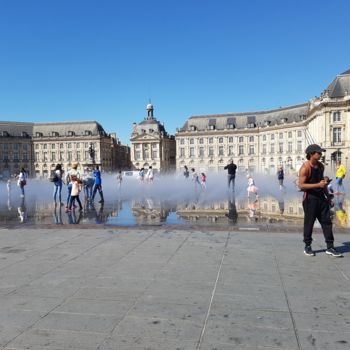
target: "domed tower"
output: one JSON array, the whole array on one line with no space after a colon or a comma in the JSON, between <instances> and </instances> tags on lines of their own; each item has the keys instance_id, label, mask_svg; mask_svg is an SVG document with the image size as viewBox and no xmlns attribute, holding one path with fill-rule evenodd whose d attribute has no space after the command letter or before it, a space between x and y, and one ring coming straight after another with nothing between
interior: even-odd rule
<instances>
[{"instance_id":1,"label":"domed tower","mask_svg":"<svg viewBox=\"0 0 350 350\"><path fill-rule=\"evenodd\" d=\"M154 109L153 104L150 102L146 105L147 115L141 123L133 123L133 129L130 140L131 144L131 161L134 169L147 168L150 166L156 171L168 171L175 168L175 155L176 149L174 136L168 134L165 129L164 124L159 122L154 116Z\"/></svg>"}]
</instances>

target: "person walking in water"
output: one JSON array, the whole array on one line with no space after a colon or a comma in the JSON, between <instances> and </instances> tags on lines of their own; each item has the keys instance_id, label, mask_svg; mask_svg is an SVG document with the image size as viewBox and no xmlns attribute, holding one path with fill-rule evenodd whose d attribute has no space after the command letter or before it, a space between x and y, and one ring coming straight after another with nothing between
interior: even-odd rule
<instances>
[{"instance_id":1,"label":"person walking in water","mask_svg":"<svg viewBox=\"0 0 350 350\"><path fill-rule=\"evenodd\" d=\"M118 189L120 192L121 188L123 179L122 173L120 170L117 175L117 183Z\"/></svg>"},{"instance_id":2,"label":"person walking in water","mask_svg":"<svg viewBox=\"0 0 350 350\"><path fill-rule=\"evenodd\" d=\"M153 183L154 175L153 171L152 166L149 166L148 170L146 174L146 179L148 183Z\"/></svg>"},{"instance_id":3,"label":"person walking in water","mask_svg":"<svg viewBox=\"0 0 350 350\"><path fill-rule=\"evenodd\" d=\"M79 206L80 211L84 210L83 209L79 196L80 191L81 193L82 187L82 182L76 175L72 175L71 178L71 194L69 203L68 212L72 211L72 208L73 204L75 201L76 200Z\"/></svg>"},{"instance_id":4,"label":"person walking in water","mask_svg":"<svg viewBox=\"0 0 350 350\"><path fill-rule=\"evenodd\" d=\"M187 166L185 164L184 169L183 176L184 174L185 179L188 179L190 174Z\"/></svg>"},{"instance_id":5,"label":"person walking in water","mask_svg":"<svg viewBox=\"0 0 350 350\"><path fill-rule=\"evenodd\" d=\"M343 164L342 165L340 160L339 159L336 163L336 168L337 166L336 173L336 190L335 194L341 194L345 193L344 189L343 180L345 177L346 173L346 169Z\"/></svg>"},{"instance_id":6,"label":"person walking in water","mask_svg":"<svg viewBox=\"0 0 350 350\"><path fill-rule=\"evenodd\" d=\"M94 201L94 200L97 190L99 191L100 199L99 203L104 203L104 197L102 189L102 184L101 173L97 164L93 173L95 180L92 197L92 201Z\"/></svg>"},{"instance_id":7,"label":"person walking in water","mask_svg":"<svg viewBox=\"0 0 350 350\"><path fill-rule=\"evenodd\" d=\"M207 177L206 177L205 173L201 173L201 186L204 191L206 188L206 181Z\"/></svg>"},{"instance_id":8,"label":"person walking in water","mask_svg":"<svg viewBox=\"0 0 350 350\"><path fill-rule=\"evenodd\" d=\"M80 174L77 169L79 164L75 163L71 166L73 167L69 170L68 171L66 175L65 180L67 187L67 194L66 209L68 209L70 198L71 196L72 184L71 180L73 175L80 179Z\"/></svg>"},{"instance_id":9,"label":"person walking in water","mask_svg":"<svg viewBox=\"0 0 350 350\"><path fill-rule=\"evenodd\" d=\"M200 184L198 174L196 172L194 168L191 169L192 175L192 182L194 183L195 187L196 189L198 184L199 186Z\"/></svg>"},{"instance_id":10,"label":"person walking in water","mask_svg":"<svg viewBox=\"0 0 350 350\"><path fill-rule=\"evenodd\" d=\"M232 182L232 191L234 191L235 185L236 168L237 169L236 163L235 165L232 158L229 163L229 164L224 167L225 171L227 168L228 174L228 186L229 190Z\"/></svg>"},{"instance_id":11,"label":"person walking in water","mask_svg":"<svg viewBox=\"0 0 350 350\"><path fill-rule=\"evenodd\" d=\"M56 204L57 194L60 205L63 204L61 200L62 183L63 183L62 179L63 175L63 172L61 164L57 164L55 168L52 180L53 180L54 186L54 192L53 197L55 205Z\"/></svg>"},{"instance_id":12,"label":"person walking in water","mask_svg":"<svg viewBox=\"0 0 350 350\"><path fill-rule=\"evenodd\" d=\"M335 257L343 257L334 247L334 240L330 210L330 206L325 191L328 184L324 179L324 166L320 161L322 153L326 151L316 144L310 144L305 151L307 160L302 166L299 172L299 186L301 191L304 191L303 203L304 215L304 244L305 242L304 254L308 256L314 256L315 254L311 247L312 239L312 233L314 224L316 217L321 225L327 247L326 254Z\"/></svg>"},{"instance_id":13,"label":"person walking in water","mask_svg":"<svg viewBox=\"0 0 350 350\"><path fill-rule=\"evenodd\" d=\"M144 179L145 173L144 168L142 167L139 172L139 179L141 183L144 183Z\"/></svg>"},{"instance_id":14,"label":"person walking in water","mask_svg":"<svg viewBox=\"0 0 350 350\"><path fill-rule=\"evenodd\" d=\"M279 184L279 189L282 191L284 188L284 183L283 185L284 179L284 170L282 165L280 166L279 167L277 172L277 176Z\"/></svg>"},{"instance_id":15,"label":"person walking in water","mask_svg":"<svg viewBox=\"0 0 350 350\"><path fill-rule=\"evenodd\" d=\"M27 183L28 177L27 173L23 167L22 167L20 172L18 176L18 186L20 187L21 193L21 198L23 198L25 197L25 193L24 188L25 187Z\"/></svg>"}]
</instances>

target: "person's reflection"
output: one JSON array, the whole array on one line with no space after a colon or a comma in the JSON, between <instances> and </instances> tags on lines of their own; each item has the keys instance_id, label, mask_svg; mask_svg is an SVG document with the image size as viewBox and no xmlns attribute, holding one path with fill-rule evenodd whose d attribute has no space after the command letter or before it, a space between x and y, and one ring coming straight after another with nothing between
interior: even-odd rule
<instances>
[{"instance_id":1,"label":"person's reflection","mask_svg":"<svg viewBox=\"0 0 350 350\"><path fill-rule=\"evenodd\" d=\"M285 202L283 194L282 193L278 200L278 204L280 213L282 215L284 214L285 206Z\"/></svg>"},{"instance_id":2,"label":"person's reflection","mask_svg":"<svg viewBox=\"0 0 350 350\"><path fill-rule=\"evenodd\" d=\"M23 223L27 221L27 211L25 203L25 199L24 196L21 200L20 206L18 208L19 218L21 223Z\"/></svg>"},{"instance_id":3,"label":"person's reflection","mask_svg":"<svg viewBox=\"0 0 350 350\"><path fill-rule=\"evenodd\" d=\"M236 223L238 218L238 215L235 200L235 192L233 191L234 192L230 192L228 198L228 212L227 216L228 218L231 222Z\"/></svg>"},{"instance_id":4,"label":"person's reflection","mask_svg":"<svg viewBox=\"0 0 350 350\"><path fill-rule=\"evenodd\" d=\"M343 207L344 200L345 196L344 194L334 195L334 206L335 214L341 226L346 226L347 222L347 214Z\"/></svg>"},{"instance_id":5,"label":"person's reflection","mask_svg":"<svg viewBox=\"0 0 350 350\"><path fill-rule=\"evenodd\" d=\"M258 221L257 215L258 201L258 196L256 193L254 198L254 196L248 196L248 201L247 205L248 211L248 216L250 220L251 221L255 222Z\"/></svg>"},{"instance_id":6,"label":"person's reflection","mask_svg":"<svg viewBox=\"0 0 350 350\"><path fill-rule=\"evenodd\" d=\"M11 195L12 194L8 193L7 203L7 207L10 212L12 209L11 199Z\"/></svg>"},{"instance_id":7,"label":"person's reflection","mask_svg":"<svg viewBox=\"0 0 350 350\"><path fill-rule=\"evenodd\" d=\"M57 224L63 224L62 219L62 207L61 205L57 205L57 203L55 203L54 208L54 214L53 212L54 219L54 223Z\"/></svg>"},{"instance_id":8,"label":"person's reflection","mask_svg":"<svg viewBox=\"0 0 350 350\"><path fill-rule=\"evenodd\" d=\"M82 211L78 211L78 215L77 215L75 210L73 210L67 213L68 217L68 223L71 224L79 224L82 217Z\"/></svg>"},{"instance_id":9,"label":"person's reflection","mask_svg":"<svg viewBox=\"0 0 350 350\"><path fill-rule=\"evenodd\" d=\"M101 203L98 213L96 209L95 212L96 210L96 223L99 224L104 223L104 203Z\"/></svg>"}]
</instances>

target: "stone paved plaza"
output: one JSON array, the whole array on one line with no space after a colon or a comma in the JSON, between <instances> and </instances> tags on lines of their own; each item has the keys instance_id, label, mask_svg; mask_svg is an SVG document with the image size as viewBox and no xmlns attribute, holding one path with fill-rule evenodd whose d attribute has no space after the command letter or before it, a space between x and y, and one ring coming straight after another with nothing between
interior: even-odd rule
<instances>
[{"instance_id":1,"label":"stone paved plaza","mask_svg":"<svg viewBox=\"0 0 350 350\"><path fill-rule=\"evenodd\" d=\"M313 247L320 250L314 258L304 256L300 233L272 232L206 229L202 228L182 229L167 227L151 228L28 229L22 228L0 230L0 349L99 350L179 349L194 350L316 349L350 349L350 234L336 234L337 245L344 254L344 258L336 259L325 255L322 235L316 233Z\"/></svg>"}]
</instances>

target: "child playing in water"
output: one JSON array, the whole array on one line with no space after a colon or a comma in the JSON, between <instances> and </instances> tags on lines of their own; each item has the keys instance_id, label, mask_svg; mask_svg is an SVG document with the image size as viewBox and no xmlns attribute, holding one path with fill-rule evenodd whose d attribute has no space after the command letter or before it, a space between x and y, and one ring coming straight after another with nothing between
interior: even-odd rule
<instances>
[{"instance_id":1,"label":"child playing in water","mask_svg":"<svg viewBox=\"0 0 350 350\"><path fill-rule=\"evenodd\" d=\"M73 203L75 200L78 202L80 210L84 210L83 209L79 196L80 191L81 193L82 187L82 181L75 175L71 175L71 179L72 187L71 195L69 203L69 206L67 211L72 211L72 207Z\"/></svg>"}]
</instances>

